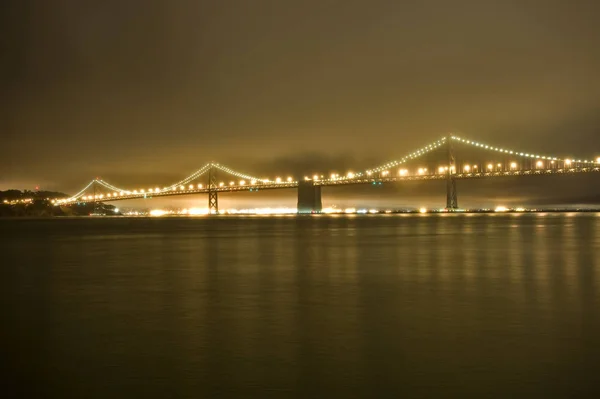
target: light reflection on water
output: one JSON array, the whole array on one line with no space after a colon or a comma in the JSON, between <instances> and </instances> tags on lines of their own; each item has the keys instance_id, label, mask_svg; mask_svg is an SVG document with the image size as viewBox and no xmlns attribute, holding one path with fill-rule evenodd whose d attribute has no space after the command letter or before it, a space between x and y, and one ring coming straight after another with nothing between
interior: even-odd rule
<instances>
[{"instance_id":1,"label":"light reflection on water","mask_svg":"<svg viewBox=\"0 0 600 399\"><path fill-rule=\"evenodd\" d=\"M289 396L302 397L483 396L487 397L576 396L588 391L596 377L595 367L600 351L600 217L596 214L373 215L269 218L253 217L150 219L114 219L2 220L3 227L12 233L3 238L2 292L9 304L0 317L13 345L7 356L13 366L8 377L27 393L51 393L57 396L138 397L274 397Z\"/></svg>"}]
</instances>

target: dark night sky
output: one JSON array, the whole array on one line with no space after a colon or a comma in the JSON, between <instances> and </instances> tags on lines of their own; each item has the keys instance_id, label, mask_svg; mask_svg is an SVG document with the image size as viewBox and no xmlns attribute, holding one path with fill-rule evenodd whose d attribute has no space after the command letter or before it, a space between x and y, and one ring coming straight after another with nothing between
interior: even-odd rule
<instances>
[{"instance_id":1,"label":"dark night sky","mask_svg":"<svg viewBox=\"0 0 600 399\"><path fill-rule=\"evenodd\" d=\"M212 159L250 173L298 173L368 166L396 158L453 130L472 138L524 150L588 157L600 155L600 3L593 0L512 0L336 1L226 0L220 1L6 0L0 5L1 81L2 103L0 126L2 132L0 189L40 186L72 192L97 175L119 186L172 183ZM589 190L580 197L599 194Z\"/></svg>"}]
</instances>

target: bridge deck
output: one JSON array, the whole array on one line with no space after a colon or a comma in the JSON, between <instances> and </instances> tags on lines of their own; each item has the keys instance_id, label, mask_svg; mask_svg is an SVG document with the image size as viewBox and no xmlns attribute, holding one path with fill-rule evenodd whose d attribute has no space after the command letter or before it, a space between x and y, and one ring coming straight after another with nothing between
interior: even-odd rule
<instances>
[{"instance_id":1,"label":"bridge deck","mask_svg":"<svg viewBox=\"0 0 600 399\"><path fill-rule=\"evenodd\" d=\"M477 179L486 178L513 177L555 175L570 175L582 173L600 172L600 166L584 167L562 169L544 169L500 171L477 173L459 173L452 175L456 179ZM362 177L350 179L324 180L317 180L313 183L318 186L338 186L343 185L389 183L407 181L445 180L447 178L446 174L426 174L422 175L395 176L385 177ZM113 197L105 197L96 201L104 202L137 199L198 194L208 194L210 189L204 188L198 189L190 189L166 191L149 193L126 194ZM217 193L247 191L257 191L279 189L294 188L298 188L298 182L286 182L274 183L260 183L252 185L231 185L213 188Z\"/></svg>"}]
</instances>

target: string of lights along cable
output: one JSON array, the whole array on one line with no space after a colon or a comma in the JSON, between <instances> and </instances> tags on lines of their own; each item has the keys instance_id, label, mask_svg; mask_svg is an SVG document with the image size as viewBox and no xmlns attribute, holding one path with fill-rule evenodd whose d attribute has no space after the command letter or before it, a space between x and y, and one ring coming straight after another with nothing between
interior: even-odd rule
<instances>
[{"instance_id":1,"label":"string of lights along cable","mask_svg":"<svg viewBox=\"0 0 600 399\"><path fill-rule=\"evenodd\" d=\"M201 193L232 192L236 191L293 188L308 184L314 186L330 186L350 184L373 184L409 180L447 180L477 178L488 178L506 176L524 176L554 174L572 175L577 173L600 172L600 156L589 158L563 157L535 152L517 150L464 138L454 134L449 134L409 153L395 160L358 172L348 171L344 174L332 173L325 174L317 172L299 179L290 176L286 177L260 178L247 173L243 173L224 165L214 162L209 162L183 179L168 185L155 185L151 187L121 188L99 178L94 179L78 192L68 198L51 200L58 204L67 204L85 201L106 201ZM463 146L481 153L487 161L459 162L462 157L456 155ZM212 173L226 179L211 183L205 178ZM433 162L436 166L430 167Z\"/></svg>"}]
</instances>

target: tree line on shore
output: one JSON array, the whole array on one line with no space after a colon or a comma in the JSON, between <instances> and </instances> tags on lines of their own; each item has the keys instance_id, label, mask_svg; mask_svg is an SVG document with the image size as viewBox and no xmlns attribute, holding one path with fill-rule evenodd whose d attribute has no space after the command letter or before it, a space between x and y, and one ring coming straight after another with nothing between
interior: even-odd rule
<instances>
[{"instance_id":1,"label":"tree line on shore","mask_svg":"<svg viewBox=\"0 0 600 399\"><path fill-rule=\"evenodd\" d=\"M99 214L112 215L117 214L115 206L102 203L90 203L92 202L57 206L50 201L53 199L68 198L68 195L60 192L19 190L11 189L12 190L0 191L0 217L41 217L64 216L83 216L95 213ZM32 200L25 202L21 202L21 200Z\"/></svg>"}]
</instances>

